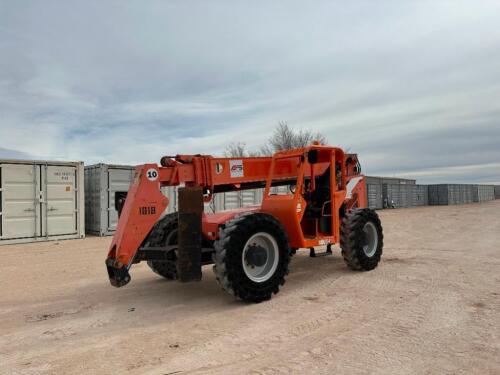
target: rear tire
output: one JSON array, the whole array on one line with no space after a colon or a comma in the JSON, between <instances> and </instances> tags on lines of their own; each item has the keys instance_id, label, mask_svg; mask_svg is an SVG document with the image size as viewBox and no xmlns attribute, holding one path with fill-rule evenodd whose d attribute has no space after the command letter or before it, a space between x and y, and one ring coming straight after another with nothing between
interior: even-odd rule
<instances>
[{"instance_id":1,"label":"rear tire","mask_svg":"<svg viewBox=\"0 0 500 375\"><path fill-rule=\"evenodd\" d=\"M272 295L278 293L280 288L285 282L285 277L289 271L290 251L286 233L281 223L271 216L263 213L248 213L230 220L220 229L219 238L215 243L214 265L213 269L219 284L224 290L242 300L256 303L271 299Z\"/></svg>"},{"instance_id":2,"label":"rear tire","mask_svg":"<svg viewBox=\"0 0 500 375\"><path fill-rule=\"evenodd\" d=\"M362 270L367 271L376 268L381 258L383 250L383 233L380 220L376 212L371 209L366 208L364 209L354 209L347 213L342 221L340 246L342 250L342 255L346 264L353 270Z\"/></svg>"},{"instance_id":3,"label":"rear tire","mask_svg":"<svg viewBox=\"0 0 500 375\"><path fill-rule=\"evenodd\" d=\"M178 218L177 212L168 214L156 223L146 240L145 247L162 247L177 244ZM157 274L169 280L177 280L176 259L175 251L170 251L167 255L167 261L147 261L148 266Z\"/></svg>"}]
</instances>

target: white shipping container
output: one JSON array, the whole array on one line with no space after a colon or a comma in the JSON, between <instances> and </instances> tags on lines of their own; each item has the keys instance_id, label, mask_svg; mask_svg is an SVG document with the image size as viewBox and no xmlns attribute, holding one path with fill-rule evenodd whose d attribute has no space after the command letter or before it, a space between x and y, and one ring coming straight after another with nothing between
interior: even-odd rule
<instances>
[{"instance_id":1,"label":"white shipping container","mask_svg":"<svg viewBox=\"0 0 500 375\"><path fill-rule=\"evenodd\" d=\"M115 208L115 192L127 192L133 179L135 167L126 165L97 164L85 167L85 203L86 209L85 213L86 233L103 236L107 235L111 235L115 232L118 221L118 214Z\"/></svg>"},{"instance_id":2,"label":"white shipping container","mask_svg":"<svg viewBox=\"0 0 500 375\"><path fill-rule=\"evenodd\" d=\"M85 233L84 196L83 184L84 176L83 162L68 162L1 159L0 164L0 244L18 243L76 238L83 238Z\"/></svg>"}]
</instances>

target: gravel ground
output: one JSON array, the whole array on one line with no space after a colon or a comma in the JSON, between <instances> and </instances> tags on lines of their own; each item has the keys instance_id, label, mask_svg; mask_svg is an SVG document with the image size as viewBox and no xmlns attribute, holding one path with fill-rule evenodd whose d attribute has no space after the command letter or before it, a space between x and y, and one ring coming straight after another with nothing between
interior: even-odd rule
<instances>
[{"instance_id":1,"label":"gravel ground","mask_svg":"<svg viewBox=\"0 0 500 375\"><path fill-rule=\"evenodd\" d=\"M3 262L0 266L0 374L105 374L128 373L141 374L228 373L279 374L283 373L356 374L500 373L500 200L488 203L451 207L427 207L380 212L385 235L384 257L378 268L372 272L360 273L347 270L336 248L332 257L308 258L308 252L299 252L292 260L290 274L282 291L269 302L248 305L237 301L218 288L211 267L204 267L202 283L186 284L164 281L142 263L132 268L132 283L118 290L109 285L104 262L110 238L90 237L86 239L0 247Z\"/></svg>"}]
</instances>

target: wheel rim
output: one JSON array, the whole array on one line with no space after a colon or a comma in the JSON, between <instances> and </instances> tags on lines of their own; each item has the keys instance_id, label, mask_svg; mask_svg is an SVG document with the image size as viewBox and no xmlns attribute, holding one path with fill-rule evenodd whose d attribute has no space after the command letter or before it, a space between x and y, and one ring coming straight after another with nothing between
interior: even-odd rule
<instances>
[{"instance_id":1,"label":"wheel rim","mask_svg":"<svg viewBox=\"0 0 500 375\"><path fill-rule=\"evenodd\" d=\"M261 283L270 279L276 270L279 262L279 247L274 237L266 232L260 232L251 236L245 244L242 254L242 261L243 269L247 277L254 282Z\"/></svg>"},{"instance_id":2,"label":"wheel rim","mask_svg":"<svg viewBox=\"0 0 500 375\"><path fill-rule=\"evenodd\" d=\"M378 245L378 235L376 227L372 222L366 222L363 228L364 238L363 251L367 257L372 257L375 253L377 249Z\"/></svg>"}]
</instances>

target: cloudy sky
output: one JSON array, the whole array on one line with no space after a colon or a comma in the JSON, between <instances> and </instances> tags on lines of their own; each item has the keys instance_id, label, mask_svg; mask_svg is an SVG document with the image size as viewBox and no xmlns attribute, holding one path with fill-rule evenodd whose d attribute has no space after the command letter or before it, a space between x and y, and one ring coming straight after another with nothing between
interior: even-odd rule
<instances>
[{"instance_id":1,"label":"cloudy sky","mask_svg":"<svg viewBox=\"0 0 500 375\"><path fill-rule=\"evenodd\" d=\"M471 182L500 183L500 1L237 1L42 1L0 0L0 157L59 159L128 164L158 161L162 155L180 153L221 153L230 142L245 142L250 149L261 147L279 121L285 121L294 128L307 128L324 133L330 143L359 153L366 174L415 177L421 182Z\"/></svg>"}]
</instances>

